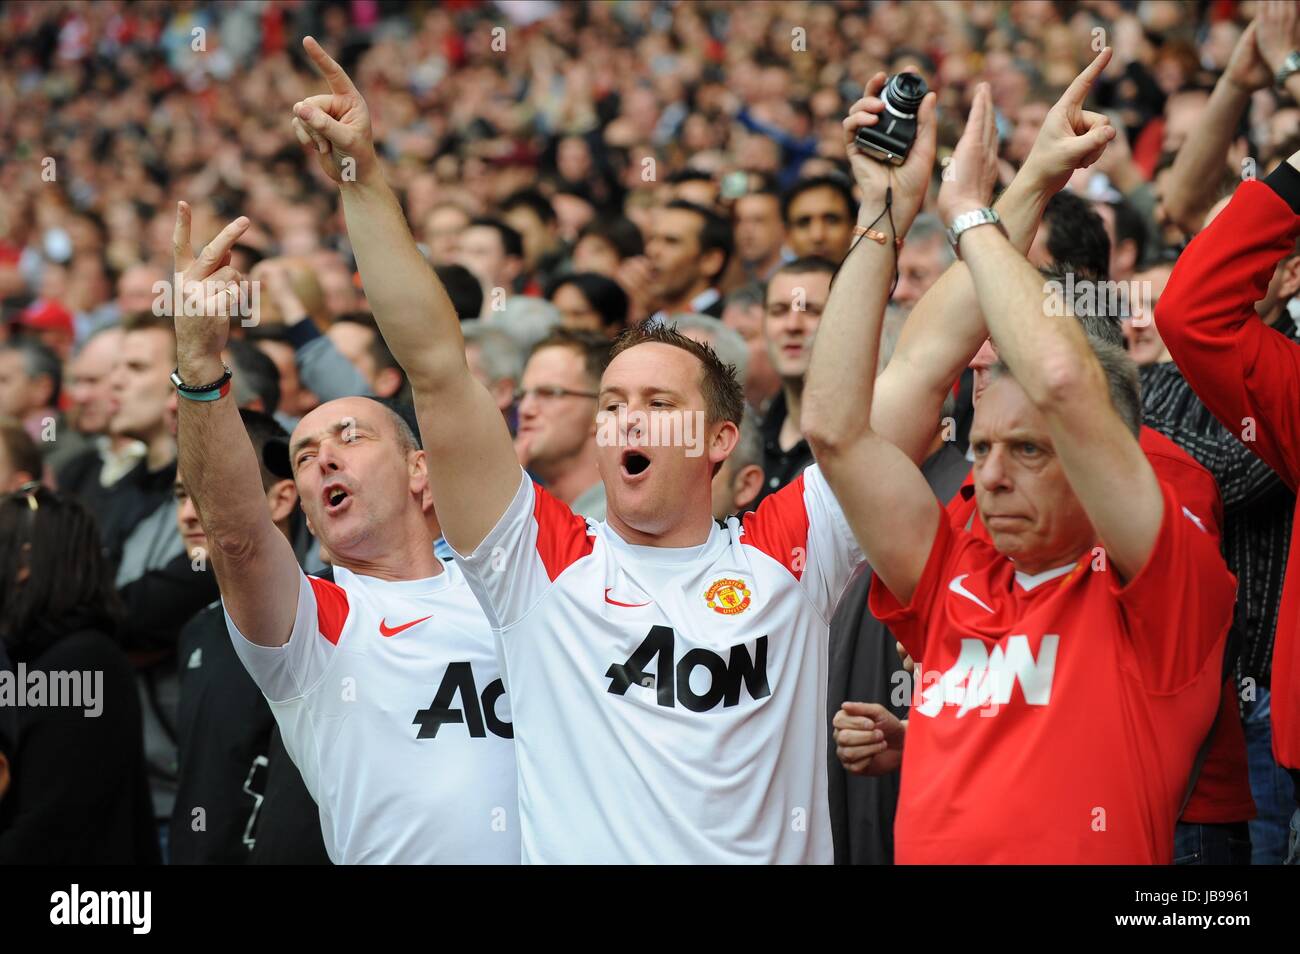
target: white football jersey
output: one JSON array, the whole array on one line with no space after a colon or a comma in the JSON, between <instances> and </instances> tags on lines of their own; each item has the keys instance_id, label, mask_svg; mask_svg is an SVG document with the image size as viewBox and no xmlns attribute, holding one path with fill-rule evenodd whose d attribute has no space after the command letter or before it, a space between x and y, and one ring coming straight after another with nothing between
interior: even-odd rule
<instances>
[{"instance_id":1,"label":"white football jersey","mask_svg":"<svg viewBox=\"0 0 1300 954\"><path fill-rule=\"evenodd\" d=\"M289 753L319 807L326 850L335 863L519 863L520 851L513 730L491 630L460 569L452 562L437 577L408 581L386 581L334 568L334 582L302 575L293 632L285 645L269 649L246 640L226 615L236 650L273 710Z\"/></svg>"},{"instance_id":2,"label":"white football jersey","mask_svg":"<svg viewBox=\"0 0 1300 954\"><path fill-rule=\"evenodd\" d=\"M585 521L523 475L516 498L473 555L459 558L497 634L515 720L523 859L532 863L830 863L833 859L827 800L825 700L829 619L861 553L821 472L815 465L740 521L714 526L704 545L680 550L629 545L603 522Z\"/></svg>"}]
</instances>

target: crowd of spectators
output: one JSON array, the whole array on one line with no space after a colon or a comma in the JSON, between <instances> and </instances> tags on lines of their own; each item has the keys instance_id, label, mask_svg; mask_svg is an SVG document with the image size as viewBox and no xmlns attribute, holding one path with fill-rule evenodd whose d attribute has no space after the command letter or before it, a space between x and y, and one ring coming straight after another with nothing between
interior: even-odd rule
<instances>
[{"instance_id":1,"label":"crowd of spectators","mask_svg":"<svg viewBox=\"0 0 1300 954\"><path fill-rule=\"evenodd\" d=\"M0 634L10 660L51 668L120 667L93 637L52 659L53 631L111 630L137 688L129 710L58 757L64 763L142 744L150 792L91 773L64 776L56 819L17 770L7 797L0 788L0 860L32 858L37 831L62 830L55 860L237 860L254 846L252 821L224 819L225 841L209 849L187 838L188 797L242 772L260 798L278 768L272 720L260 719L258 744L237 751L264 771L202 754L220 718L195 711L196 627L220 627L216 587L176 464L175 338L167 308L177 199L190 202L196 249L239 214L252 219L231 260L251 281L250 305L227 348L238 401L263 460L268 503L307 569L329 561L295 509L280 446L299 419L325 401L362 394L406 408L411 388L368 310L338 195L289 125L293 104L323 89L298 41L314 34L364 90L382 163L414 237L461 317L470 369L491 392L514 435L520 463L566 505L597 521L606 513L590 417L611 340L630 325L671 322L739 369L748 408L739 446L714 481L715 516L746 511L795 478L814 459L800 427L801 394L817 324L836 270L853 243L860 196L845 154L842 120L873 73L915 69L938 94L940 159L926 206L901 248L881 359L917 304L955 259L933 201L980 81L990 84L999 140L999 183L1005 187L1030 153L1052 104L1104 44L1115 50L1089 101L1112 118L1116 139L1049 204L1029 260L1095 280L1134 281L1158 298L1182 249L1243 180L1262 178L1300 149L1300 106L1290 89L1247 79L1249 50L1296 41L1246 33L1263 3L1096 0L1001 2L467 2L102 2L13 2L0 7L0 493L13 494L0 509ZM1254 810L1227 822L1249 826L1257 863L1283 858L1293 783L1271 755L1267 688L1294 492L1267 467L1224 452L1220 480L1229 566L1239 577L1237 648L1224 700L1245 739ZM1141 367L1148 424L1192 453L1222 435L1187 391L1149 321L1126 322L1129 352ZM90 515L98 544L43 587L50 626L28 588L20 615L21 562L2 552L50 533L81 541ZM154 838L95 839L89 808L69 834L67 804L109 804L118 830L151 811ZM1289 256L1270 290L1268 323L1296 338L1290 299L1300 288L1300 258ZM888 837L852 841L847 807L837 847L843 860L890 860ZM966 372L944 410L963 454L975 382ZM320 856L304 834L266 861ZM59 596L76 591L94 611L71 610ZM849 631L862 626L862 588ZM228 800L250 798L240 777ZM847 674L837 706L856 690ZM211 773L197 783L185 760Z\"/></svg>"}]
</instances>

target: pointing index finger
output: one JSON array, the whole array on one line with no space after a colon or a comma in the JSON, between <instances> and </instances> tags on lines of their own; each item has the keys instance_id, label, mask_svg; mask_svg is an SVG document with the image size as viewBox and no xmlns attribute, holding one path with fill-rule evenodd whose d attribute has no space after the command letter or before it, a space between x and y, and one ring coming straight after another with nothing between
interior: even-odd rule
<instances>
[{"instance_id":1,"label":"pointing index finger","mask_svg":"<svg viewBox=\"0 0 1300 954\"><path fill-rule=\"evenodd\" d=\"M356 94L356 88L347 74L342 68L323 48L312 36L306 36L303 41L303 45L317 69L325 79L332 94Z\"/></svg>"},{"instance_id":2,"label":"pointing index finger","mask_svg":"<svg viewBox=\"0 0 1300 954\"><path fill-rule=\"evenodd\" d=\"M190 207L183 201L178 201L177 206L176 217L173 234L173 246L174 270L179 273L185 271L193 261L193 252L191 244L191 230Z\"/></svg>"},{"instance_id":3,"label":"pointing index finger","mask_svg":"<svg viewBox=\"0 0 1300 954\"><path fill-rule=\"evenodd\" d=\"M1093 84L1110 61L1112 51L1109 46L1104 48L1084 70L1072 81L1062 99L1072 108L1081 108Z\"/></svg>"}]
</instances>

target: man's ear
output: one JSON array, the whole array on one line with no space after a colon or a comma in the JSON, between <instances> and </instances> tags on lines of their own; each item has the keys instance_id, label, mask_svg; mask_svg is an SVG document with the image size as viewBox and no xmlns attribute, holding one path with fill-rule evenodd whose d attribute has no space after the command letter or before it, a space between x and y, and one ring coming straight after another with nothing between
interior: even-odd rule
<instances>
[{"instance_id":1,"label":"man's ear","mask_svg":"<svg viewBox=\"0 0 1300 954\"><path fill-rule=\"evenodd\" d=\"M711 286L718 284L723 277L721 273L724 265L724 252L720 249L713 249L702 253L699 260L701 273L708 276L708 281Z\"/></svg>"},{"instance_id":2,"label":"man's ear","mask_svg":"<svg viewBox=\"0 0 1300 954\"><path fill-rule=\"evenodd\" d=\"M1279 291L1279 299L1283 301L1295 296L1300 290L1300 255L1296 255L1285 261L1282 266L1283 270L1282 282Z\"/></svg>"},{"instance_id":3,"label":"man's ear","mask_svg":"<svg viewBox=\"0 0 1300 954\"><path fill-rule=\"evenodd\" d=\"M742 514L747 510L762 490L765 477L762 467L756 464L751 464L744 467L734 475L732 482L732 494L736 512Z\"/></svg>"},{"instance_id":4,"label":"man's ear","mask_svg":"<svg viewBox=\"0 0 1300 954\"><path fill-rule=\"evenodd\" d=\"M427 514L433 505L430 482L428 476L426 451L416 450L408 453L407 460L411 494L419 496L422 506L422 511Z\"/></svg>"},{"instance_id":5,"label":"man's ear","mask_svg":"<svg viewBox=\"0 0 1300 954\"><path fill-rule=\"evenodd\" d=\"M1125 239L1119 243L1116 249L1116 263L1122 269L1131 271L1137 267L1137 243L1131 239Z\"/></svg>"},{"instance_id":6,"label":"man's ear","mask_svg":"<svg viewBox=\"0 0 1300 954\"><path fill-rule=\"evenodd\" d=\"M490 389L494 402L503 413L507 413L514 402L515 383L507 378L495 382Z\"/></svg>"},{"instance_id":7,"label":"man's ear","mask_svg":"<svg viewBox=\"0 0 1300 954\"><path fill-rule=\"evenodd\" d=\"M276 525L287 519L298 504L298 495L294 481L289 479L283 479L275 483L266 493L272 520Z\"/></svg>"},{"instance_id":8,"label":"man's ear","mask_svg":"<svg viewBox=\"0 0 1300 954\"><path fill-rule=\"evenodd\" d=\"M376 395L382 398L392 398L400 391L403 382L401 372L395 368L384 368L378 372L373 385Z\"/></svg>"},{"instance_id":9,"label":"man's ear","mask_svg":"<svg viewBox=\"0 0 1300 954\"><path fill-rule=\"evenodd\" d=\"M713 472L716 476L717 470L734 450L739 440L739 427L733 422L726 420L714 426L709 442L708 453L709 460L713 465Z\"/></svg>"}]
</instances>

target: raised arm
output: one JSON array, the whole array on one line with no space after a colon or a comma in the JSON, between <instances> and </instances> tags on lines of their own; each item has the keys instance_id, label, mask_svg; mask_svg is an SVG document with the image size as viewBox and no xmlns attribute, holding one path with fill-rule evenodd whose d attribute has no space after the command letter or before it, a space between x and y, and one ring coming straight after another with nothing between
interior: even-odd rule
<instances>
[{"instance_id":1,"label":"raised arm","mask_svg":"<svg viewBox=\"0 0 1300 954\"><path fill-rule=\"evenodd\" d=\"M819 325L805 389L801 422L804 434L857 539L877 575L899 600L906 602L914 592L928 558L941 513L937 500L916 464L871 428L871 412L881 328L897 254L886 216L874 226L885 233L881 242L865 235L850 251L848 258L854 264L837 275ZM935 95L929 93L919 109L917 138L905 163L894 169L861 153L852 143L858 129L875 123L884 105L877 97L885 82L883 72L869 80L865 93L843 123L856 178L862 187L862 207L881 214L891 191L893 224L901 235L910 226L924 199L935 154Z\"/></svg>"},{"instance_id":2,"label":"raised arm","mask_svg":"<svg viewBox=\"0 0 1300 954\"><path fill-rule=\"evenodd\" d=\"M932 441L946 393L989 336L967 265L954 262L918 302L905 323L892 359L877 381L872 416L872 427L920 465ZM1062 188L1073 172L1092 163L1115 133L1104 115L1083 109L1090 86L1109 61L1111 52L1107 48L1079 75L1048 114L1029 157L995 206L1014 248L1027 254L1049 199ZM842 266L841 273L862 266L851 259Z\"/></svg>"},{"instance_id":3,"label":"raised arm","mask_svg":"<svg viewBox=\"0 0 1300 954\"><path fill-rule=\"evenodd\" d=\"M398 202L386 182L375 152L367 106L345 71L310 36L303 41L305 49L328 84L329 92L295 104L293 124L300 142L315 149L323 170L339 185L349 236L370 304L382 334L412 386L436 510L445 538L460 553L471 553L494 526L516 493L521 477L508 429L490 394L468 371L458 316L438 278L417 249Z\"/></svg>"},{"instance_id":4,"label":"raised arm","mask_svg":"<svg viewBox=\"0 0 1300 954\"><path fill-rule=\"evenodd\" d=\"M1196 135L1190 136L1178 151L1163 190L1162 202L1166 213L1177 226L1189 234L1199 233L1206 215L1219 197L1218 189L1226 172L1229 149L1254 92L1272 85L1274 75L1261 56L1256 36L1262 22L1258 19L1249 24L1240 37L1223 74L1217 82L1199 122Z\"/></svg>"},{"instance_id":5,"label":"raised arm","mask_svg":"<svg viewBox=\"0 0 1300 954\"><path fill-rule=\"evenodd\" d=\"M288 640L296 613L300 569L290 544L273 523L265 502L258 460L230 392L216 400L202 401L181 397L178 401L179 464L211 548L210 558L226 608L239 631L264 646L280 646ZM216 382L224 374L221 356L229 331L227 286L241 277L229 264L231 248L250 223L243 216L230 224L195 258L190 243L190 207L182 201L178 206L174 235L174 279L181 293L172 297L186 304L174 317L177 341L177 371L183 383L194 386ZM195 315L190 303L199 299L189 294L200 282L203 289L201 314Z\"/></svg>"},{"instance_id":6,"label":"raised arm","mask_svg":"<svg viewBox=\"0 0 1300 954\"><path fill-rule=\"evenodd\" d=\"M1300 227L1300 161L1299 152L1272 172L1264 182L1245 182L1215 220L1192 241L1180 257L1157 307L1156 322L1162 338L1191 387L1224 427L1275 470L1293 490L1300 484L1300 417L1295 413L1300 392L1300 345L1261 321L1254 304L1264 298L1278 262L1293 252Z\"/></svg>"},{"instance_id":7,"label":"raised arm","mask_svg":"<svg viewBox=\"0 0 1300 954\"><path fill-rule=\"evenodd\" d=\"M961 255L969 267L991 334L1004 361L1032 404L1044 415L1055 454L1117 571L1130 580L1144 567L1156 544L1165 509L1159 484L1135 437L1112 406L1108 381L1078 322L1060 319L1061 309L1048 308L1043 277L996 227L984 226L965 230L959 239ZM996 131L991 100L986 87L977 93L967 126L954 155L955 175L940 189L939 206L945 221L952 222L958 215L988 206L996 176Z\"/></svg>"}]
</instances>

